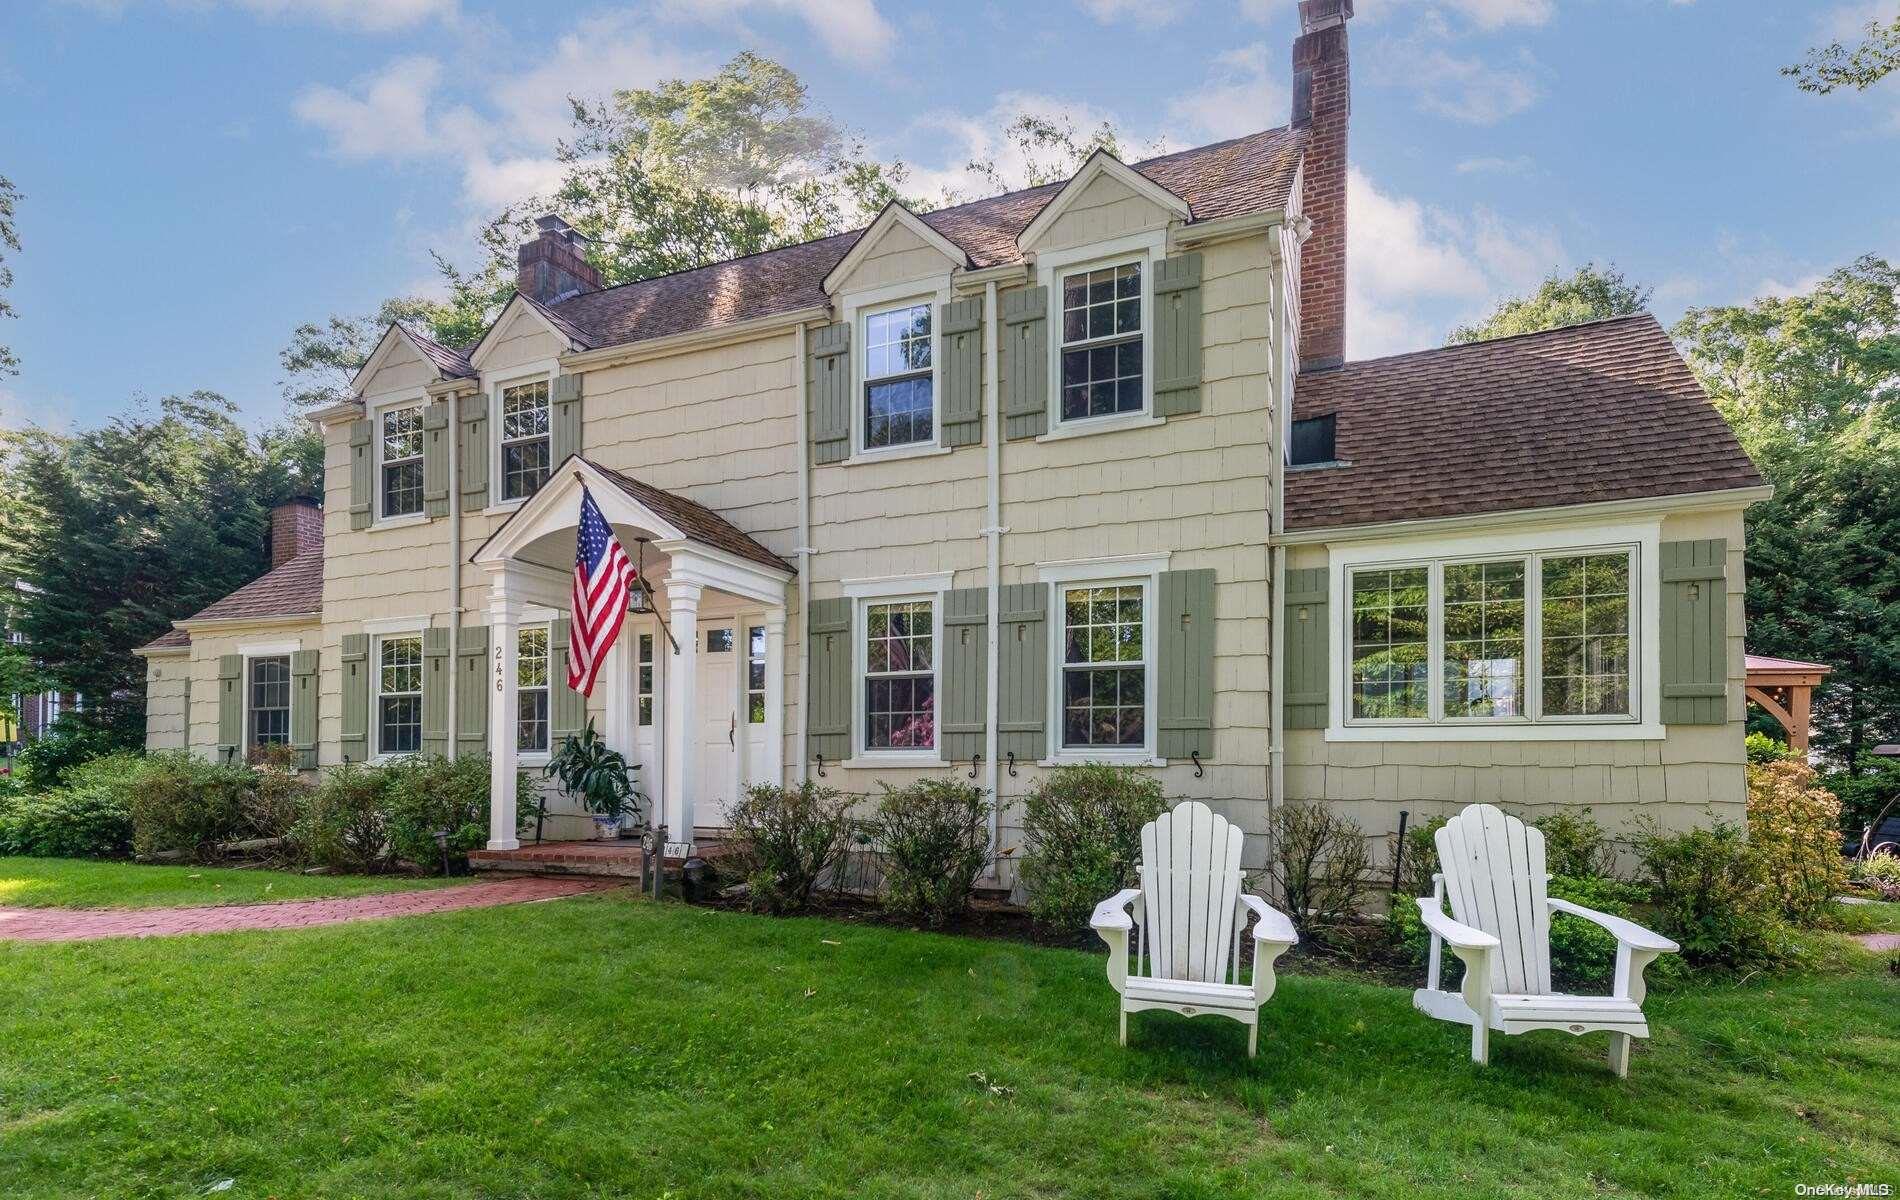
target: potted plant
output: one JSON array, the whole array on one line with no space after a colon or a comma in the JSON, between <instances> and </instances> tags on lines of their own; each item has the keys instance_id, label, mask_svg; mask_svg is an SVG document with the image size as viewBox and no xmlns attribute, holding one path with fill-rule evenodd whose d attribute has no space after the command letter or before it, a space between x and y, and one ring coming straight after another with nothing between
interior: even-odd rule
<instances>
[{"instance_id":1,"label":"potted plant","mask_svg":"<svg viewBox=\"0 0 1900 1200\"><path fill-rule=\"evenodd\" d=\"M557 780L564 793L577 799L585 809L594 815L597 836L603 840L619 837L622 813L633 793L632 768L621 753L607 746L590 719L581 734L567 736L544 768L544 775Z\"/></svg>"}]
</instances>

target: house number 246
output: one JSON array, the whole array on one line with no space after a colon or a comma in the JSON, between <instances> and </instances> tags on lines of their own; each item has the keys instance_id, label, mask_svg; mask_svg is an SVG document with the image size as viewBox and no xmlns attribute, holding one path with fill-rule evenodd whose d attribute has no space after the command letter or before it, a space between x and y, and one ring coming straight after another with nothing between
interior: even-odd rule
<instances>
[{"instance_id":1,"label":"house number 246","mask_svg":"<svg viewBox=\"0 0 1900 1200\"><path fill-rule=\"evenodd\" d=\"M494 666L494 681L495 690L499 693L503 691L505 674L503 662L503 648L497 644L493 652Z\"/></svg>"}]
</instances>

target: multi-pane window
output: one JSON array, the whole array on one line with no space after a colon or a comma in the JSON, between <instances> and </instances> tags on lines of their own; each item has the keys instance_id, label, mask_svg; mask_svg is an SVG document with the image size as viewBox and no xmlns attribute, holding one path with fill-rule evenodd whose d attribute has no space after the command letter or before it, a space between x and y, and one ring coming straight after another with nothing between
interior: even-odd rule
<instances>
[{"instance_id":1,"label":"multi-pane window","mask_svg":"<svg viewBox=\"0 0 1900 1200\"><path fill-rule=\"evenodd\" d=\"M868 315L864 321L864 449L880 449L930 441L934 435L931 304L924 303Z\"/></svg>"},{"instance_id":2,"label":"multi-pane window","mask_svg":"<svg viewBox=\"0 0 1900 1200\"><path fill-rule=\"evenodd\" d=\"M1148 688L1143 586L1130 584L1070 587L1062 591L1063 622L1061 687L1062 745L1065 749L1138 748L1146 746L1146 704Z\"/></svg>"},{"instance_id":3,"label":"multi-pane window","mask_svg":"<svg viewBox=\"0 0 1900 1200\"><path fill-rule=\"evenodd\" d=\"M1141 411L1144 407L1143 378L1142 266L1138 262L1068 274L1062 279L1062 320L1060 416L1066 421Z\"/></svg>"},{"instance_id":4,"label":"multi-pane window","mask_svg":"<svg viewBox=\"0 0 1900 1200\"><path fill-rule=\"evenodd\" d=\"M248 662L248 744L253 747L288 744L290 728L291 678L289 656L252 657Z\"/></svg>"},{"instance_id":5,"label":"multi-pane window","mask_svg":"<svg viewBox=\"0 0 1900 1200\"><path fill-rule=\"evenodd\" d=\"M1543 558L1541 565L1540 631L1542 713L1546 716L1585 716L1627 715L1631 710L1630 667L1630 561L1626 552Z\"/></svg>"},{"instance_id":6,"label":"multi-pane window","mask_svg":"<svg viewBox=\"0 0 1900 1200\"><path fill-rule=\"evenodd\" d=\"M643 727L653 725L655 684L655 645L654 634L641 632L637 637L637 676L636 685L638 724Z\"/></svg>"},{"instance_id":7,"label":"multi-pane window","mask_svg":"<svg viewBox=\"0 0 1900 1200\"><path fill-rule=\"evenodd\" d=\"M765 655L766 639L764 626L748 626L747 637L747 673L746 686L748 723L759 724L765 721L766 707L765 690L766 668Z\"/></svg>"},{"instance_id":8,"label":"multi-pane window","mask_svg":"<svg viewBox=\"0 0 1900 1200\"><path fill-rule=\"evenodd\" d=\"M418 406L383 410L380 419L381 449L381 490L382 516L387 518L421 513L423 509L423 446L422 409Z\"/></svg>"},{"instance_id":9,"label":"multi-pane window","mask_svg":"<svg viewBox=\"0 0 1900 1200\"><path fill-rule=\"evenodd\" d=\"M935 747L934 605L930 600L869 603L865 609L865 711L864 744L866 750L927 750Z\"/></svg>"},{"instance_id":10,"label":"multi-pane window","mask_svg":"<svg viewBox=\"0 0 1900 1200\"><path fill-rule=\"evenodd\" d=\"M551 434L550 384L544 380L503 388L501 404L501 499L511 501L528 497L547 481L551 468Z\"/></svg>"},{"instance_id":11,"label":"multi-pane window","mask_svg":"<svg viewBox=\"0 0 1900 1200\"><path fill-rule=\"evenodd\" d=\"M1525 563L1521 561L1449 564L1444 567L1443 649L1442 662L1444 715L1449 718L1518 717L1525 713Z\"/></svg>"},{"instance_id":12,"label":"multi-pane window","mask_svg":"<svg viewBox=\"0 0 1900 1200\"><path fill-rule=\"evenodd\" d=\"M1428 568L1419 567L1354 571L1351 601L1351 712L1355 718L1382 719L1424 718L1429 715L1429 633Z\"/></svg>"},{"instance_id":13,"label":"multi-pane window","mask_svg":"<svg viewBox=\"0 0 1900 1200\"><path fill-rule=\"evenodd\" d=\"M521 628L517 634L517 694L518 700L517 749L522 752L537 753L549 751L549 631L546 625Z\"/></svg>"},{"instance_id":14,"label":"multi-pane window","mask_svg":"<svg viewBox=\"0 0 1900 1200\"><path fill-rule=\"evenodd\" d=\"M423 673L421 635L386 636L379 643L378 656L376 722L378 752L384 755L414 753L420 750Z\"/></svg>"}]
</instances>

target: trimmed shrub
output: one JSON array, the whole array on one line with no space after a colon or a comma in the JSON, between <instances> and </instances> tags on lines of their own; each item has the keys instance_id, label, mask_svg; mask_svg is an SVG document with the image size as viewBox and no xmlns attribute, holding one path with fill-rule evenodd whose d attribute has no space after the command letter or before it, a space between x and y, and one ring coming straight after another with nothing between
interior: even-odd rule
<instances>
[{"instance_id":1,"label":"trimmed shrub","mask_svg":"<svg viewBox=\"0 0 1900 1200\"><path fill-rule=\"evenodd\" d=\"M1135 884L1140 858L1140 830L1168 807L1158 780L1136 768L1089 764L1056 767L1041 777L1024 800L1025 857L1022 874L1032 918L1056 931L1076 933L1086 930L1094 907L1120 890Z\"/></svg>"},{"instance_id":2,"label":"trimmed shrub","mask_svg":"<svg viewBox=\"0 0 1900 1200\"><path fill-rule=\"evenodd\" d=\"M249 836L247 805L256 781L255 774L246 767L211 764L182 750L149 755L123 778L133 824L133 850L142 857L176 853L199 862L215 858L220 844Z\"/></svg>"},{"instance_id":3,"label":"trimmed shrub","mask_svg":"<svg viewBox=\"0 0 1900 1200\"><path fill-rule=\"evenodd\" d=\"M834 789L823 787L808 779L795 786L756 784L748 787L739 801L728 809L728 821L747 875L749 901L754 908L772 912L797 911L807 906L820 880L838 864L846 849L853 822L849 814L850 800Z\"/></svg>"},{"instance_id":4,"label":"trimmed shrub","mask_svg":"<svg viewBox=\"0 0 1900 1200\"><path fill-rule=\"evenodd\" d=\"M1614 878L1615 852L1606 846L1604 831L1591 815L1588 807L1580 810L1561 809L1532 823L1545 837L1546 869L1549 874L1577 879Z\"/></svg>"},{"instance_id":5,"label":"trimmed shrub","mask_svg":"<svg viewBox=\"0 0 1900 1200\"><path fill-rule=\"evenodd\" d=\"M416 864L433 873L444 871L445 851L435 840L437 830L447 830L446 858L452 870L466 868L468 852L487 843L491 761L487 755L473 755L453 760L437 757L411 759L385 768L385 797L389 846L394 858ZM533 789L532 781L524 774L518 784L517 795L525 799Z\"/></svg>"},{"instance_id":6,"label":"trimmed shrub","mask_svg":"<svg viewBox=\"0 0 1900 1200\"><path fill-rule=\"evenodd\" d=\"M1325 938L1325 931L1356 918L1370 889L1371 853L1363 831L1356 823L1324 803L1308 804L1289 802L1275 811L1269 823L1273 854L1269 874L1283 908L1303 937Z\"/></svg>"},{"instance_id":7,"label":"trimmed shrub","mask_svg":"<svg viewBox=\"0 0 1900 1200\"><path fill-rule=\"evenodd\" d=\"M134 825L123 795L113 788L88 784L0 799L0 855L21 855L47 857L111 857L127 855L132 845Z\"/></svg>"},{"instance_id":8,"label":"trimmed shrub","mask_svg":"<svg viewBox=\"0 0 1900 1200\"><path fill-rule=\"evenodd\" d=\"M1693 964L1745 969L1778 966L1797 952L1776 914L1776 902L1765 881L1761 858L1751 850L1740 826L1719 821L1710 826L1673 834L1661 832L1652 822L1641 825L1636 844L1660 931L1681 944L1684 957Z\"/></svg>"},{"instance_id":9,"label":"trimmed shrub","mask_svg":"<svg viewBox=\"0 0 1900 1200\"><path fill-rule=\"evenodd\" d=\"M1748 839L1753 853L1759 857L1767 888L1782 917L1799 926L1811 926L1833 906L1833 899L1846 883L1847 869L1841 854L1840 803L1831 793L1816 785L1815 773L1804 761L1782 760L1748 768Z\"/></svg>"},{"instance_id":10,"label":"trimmed shrub","mask_svg":"<svg viewBox=\"0 0 1900 1200\"><path fill-rule=\"evenodd\" d=\"M898 790L882 784L884 794L867 829L882 853L884 869L882 903L893 914L934 928L945 925L966 911L974 882L991 861L988 832L991 807L984 789L949 778L922 778Z\"/></svg>"},{"instance_id":11,"label":"trimmed shrub","mask_svg":"<svg viewBox=\"0 0 1900 1200\"><path fill-rule=\"evenodd\" d=\"M65 783L69 772L82 764L126 750L124 742L110 730L83 724L68 718L62 718L48 731L22 748L13 763L14 770L31 788L53 788Z\"/></svg>"},{"instance_id":12,"label":"trimmed shrub","mask_svg":"<svg viewBox=\"0 0 1900 1200\"><path fill-rule=\"evenodd\" d=\"M292 829L291 838L297 856L305 862L345 871L374 872L384 865L389 839L389 820L384 798L388 769L347 764L329 771L318 786L310 792L305 810Z\"/></svg>"}]
</instances>

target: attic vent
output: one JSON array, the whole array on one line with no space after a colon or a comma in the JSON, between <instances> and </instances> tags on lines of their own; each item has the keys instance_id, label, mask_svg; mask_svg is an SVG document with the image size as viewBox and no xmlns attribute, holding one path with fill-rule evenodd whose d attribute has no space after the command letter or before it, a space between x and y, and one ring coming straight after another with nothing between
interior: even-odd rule
<instances>
[{"instance_id":1,"label":"attic vent","mask_svg":"<svg viewBox=\"0 0 1900 1200\"><path fill-rule=\"evenodd\" d=\"M1336 414L1329 413L1318 417L1296 420L1292 424L1287 460L1287 466L1304 466L1336 462L1335 442Z\"/></svg>"}]
</instances>

